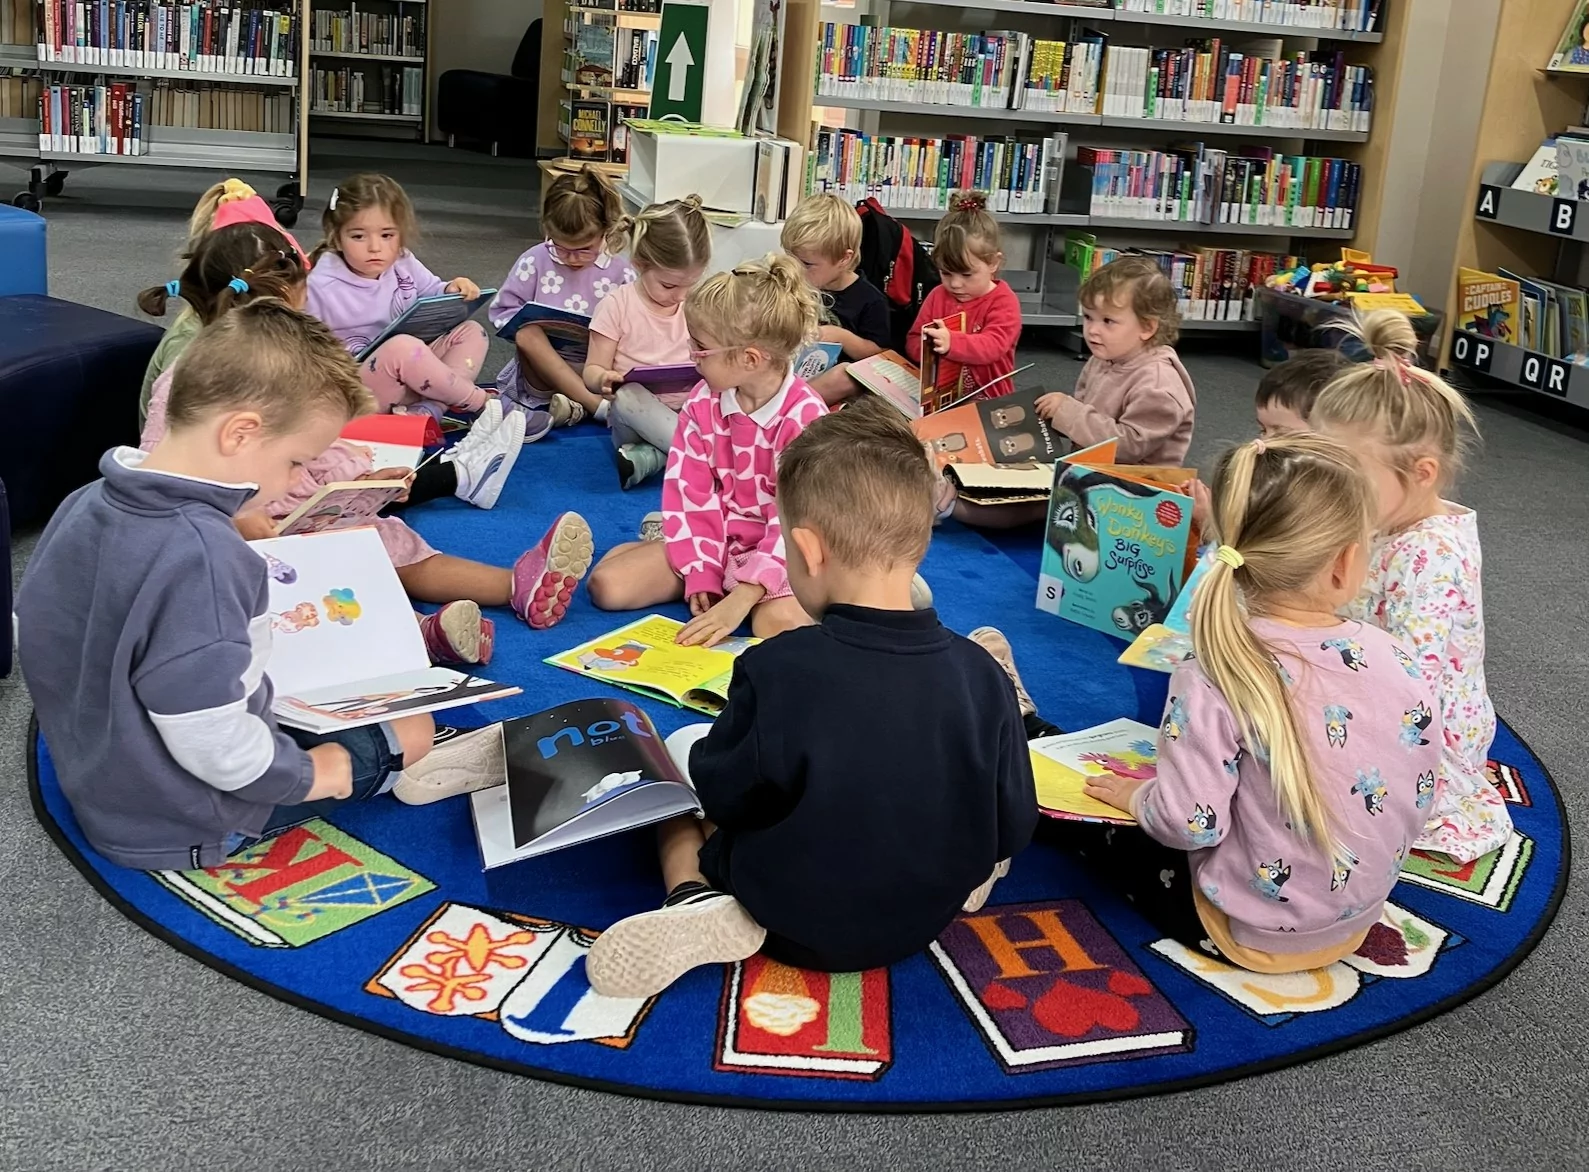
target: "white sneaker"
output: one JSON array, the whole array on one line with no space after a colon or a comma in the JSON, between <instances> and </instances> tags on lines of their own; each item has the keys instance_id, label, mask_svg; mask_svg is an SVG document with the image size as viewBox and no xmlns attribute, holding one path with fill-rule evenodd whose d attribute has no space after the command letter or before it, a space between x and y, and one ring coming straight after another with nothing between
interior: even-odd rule
<instances>
[{"instance_id":1,"label":"white sneaker","mask_svg":"<svg viewBox=\"0 0 1589 1172\"><path fill-rule=\"evenodd\" d=\"M428 804L448 798L505 783L507 779L507 765L501 725L497 723L453 737L435 745L423 759L402 773L391 791L398 800L411 805Z\"/></svg>"},{"instance_id":2,"label":"white sneaker","mask_svg":"<svg viewBox=\"0 0 1589 1172\"><path fill-rule=\"evenodd\" d=\"M447 463L456 462L489 441L493 433L500 428L504 416L500 401L492 397L471 426L458 443L439 457L440 462Z\"/></svg>"},{"instance_id":3,"label":"white sneaker","mask_svg":"<svg viewBox=\"0 0 1589 1172\"><path fill-rule=\"evenodd\" d=\"M932 590L923 576L918 573L913 576L910 592L910 598L913 609L918 610L932 609L934 600Z\"/></svg>"},{"instance_id":4,"label":"white sneaker","mask_svg":"<svg viewBox=\"0 0 1589 1172\"><path fill-rule=\"evenodd\" d=\"M483 509L493 508L522 449L524 439L525 419L523 413L515 411L505 417L474 446L456 456L453 462L457 472L458 484L455 494L459 499Z\"/></svg>"},{"instance_id":5,"label":"white sneaker","mask_svg":"<svg viewBox=\"0 0 1589 1172\"><path fill-rule=\"evenodd\" d=\"M548 413L553 427L567 427L576 425L586 419L586 411L583 406L564 394L554 393L548 403Z\"/></svg>"}]
</instances>

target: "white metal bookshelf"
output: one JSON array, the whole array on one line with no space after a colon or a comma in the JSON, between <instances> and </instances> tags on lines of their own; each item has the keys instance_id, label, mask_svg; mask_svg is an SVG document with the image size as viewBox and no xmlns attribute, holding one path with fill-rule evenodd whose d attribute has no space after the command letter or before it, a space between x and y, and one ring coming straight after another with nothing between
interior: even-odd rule
<instances>
[{"instance_id":1,"label":"white metal bookshelf","mask_svg":"<svg viewBox=\"0 0 1589 1172\"><path fill-rule=\"evenodd\" d=\"M315 121L342 125L362 123L387 129L410 128L423 140L429 116L431 13L427 0L307 0L310 26L308 38L311 94L308 113ZM352 22L365 17L401 19L411 16L419 25L419 53L379 52L347 47L320 48L315 25L316 13L346 14ZM319 98L317 80L323 66L327 72L350 71L363 75L363 105L368 107L373 99L384 105L384 84L387 69L419 69L416 110L335 109L317 105ZM347 30L355 45L361 38L357 27ZM405 87L398 85L399 96Z\"/></svg>"}]
</instances>

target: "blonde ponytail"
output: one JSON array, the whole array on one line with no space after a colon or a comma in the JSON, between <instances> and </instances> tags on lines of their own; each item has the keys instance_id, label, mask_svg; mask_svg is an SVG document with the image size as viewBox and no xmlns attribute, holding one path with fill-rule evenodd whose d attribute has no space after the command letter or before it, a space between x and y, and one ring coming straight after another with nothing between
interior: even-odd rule
<instances>
[{"instance_id":1,"label":"blonde ponytail","mask_svg":"<svg viewBox=\"0 0 1589 1172\"><path fill-rule=\"evenodd\" d=\"M799 262L784 253L768 253L762 260L743 262L730 271L715 274L692 290L684 306L691 327L733 349L754 347L765 352L773 362L787 365L817 334L822 312L820 294L807 282Z\"/></svg>"}]
</instances>

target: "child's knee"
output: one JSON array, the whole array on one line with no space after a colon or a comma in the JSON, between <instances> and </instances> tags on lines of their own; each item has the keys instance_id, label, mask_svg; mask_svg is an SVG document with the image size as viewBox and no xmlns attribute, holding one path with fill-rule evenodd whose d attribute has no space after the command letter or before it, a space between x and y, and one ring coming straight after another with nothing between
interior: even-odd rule
<instances>
[{"instance_id":1,"label":"child's knee","mask_svg":"<svg viewBox=\"0 0 1589 1172\"><path fill-rule=\"evenodd\" d=\"M610 554L593 568L587 581L587 591L593 605L602 610L628 609L624 604L626 592L621 569L614 565Z\"/></svg>"},{"instance_id":2,"label":"child's knee","mask_svg":"<svg viewBox=\"0 0 1589 1172\"><path fill-rule=\"evenodd\" d=\"M403 757L405 768L414 765L428 755L434 741L435 725L432 714L422 713L398 718L391 722L391 728L399 743Z\"/></svg>"}]
</instances>

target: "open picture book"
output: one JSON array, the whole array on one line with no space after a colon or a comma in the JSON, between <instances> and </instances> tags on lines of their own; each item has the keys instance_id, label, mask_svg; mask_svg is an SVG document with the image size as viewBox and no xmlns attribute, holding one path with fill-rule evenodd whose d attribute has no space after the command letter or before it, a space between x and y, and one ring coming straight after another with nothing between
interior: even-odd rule
<instances>
[{"instance_id":1,"label":"open picture book","mask_svg":"<svg viewBox=\"0 0 1589 1172\"><path fill-rule=\"evenodd\" d=\"M685 624L676 620L653 614L570 650L547 658L546 663L714 717L724 706L736 656L760 640L747 637L729 637L713 647L679 646L675 639Z\"/></svg>"},{"instance_id":2,"label":"open picture book","mask_svg":"<svg viewBox=\"0 0 1589 1172\"><path fill-rule=\"evenodd\" d=\"M1197 562L1162 623L1148 626L1118 658L1119 663L1171 674L1179 664L1193 655L1190 614L1190 608L1196 589L1212 564L1214 556L1211 552Z\"/></svg>"},{"instance_id":3,"label":"open picture book","mask_svg":"<svg viewBox=\"0 0 1589 1172\"><path fill-rule=\"evenodd\" d=\"M410 335L429 345L469 319L494 297L497 289L481 289L478 297L466 298L460 294L446 293L418 299L393 321L356 356L361 361L372 354L390 338L401 335Z\"/></svg>"},{"instance_id":4,"label":"open picture book","mask_svg":"<svg viewBox=\"0 0 1589 1172\"><path fill-rule=\"evenodd\" d=\"M281 723L319 733L377 723L403 715L440 710L516 694L522 689L431 665L410 602L376 532L368 527L337 532L273 538L249 543L267 564L272 648L266 671L275 689L273 712Z\"/></svg>"},{"instance_id":5,"label":"open picture book","mask_svg":"<svg viewBox=\"0 0 1589 1172\"><path fill-rule=\"evenodd\" d=\"M467 735L493 741L483 769L496 784L471 794L471 812L485 870L655 823L681 814L702 815L689 775L689 750L711 727L703 723L680 729L664 741L645 712L631 701L613 697L573 701L529 716L494 725Z\"/></svg>"},{"instance_id":6,"label":"open picture book","mask_svg":"<svg viewBox=\"0 0 1589 1172\"><path fill-rule=\"evenodd\" d=\"M1088 778L1112 774L1136 780L1150 780L1157 775L1157 729L1125 717L1078 732L1039 738L1029 742L1039 808L1044 815L1060 819L1128 825L1137 824L1131 814L1084 793Z\"/></svg>"},{"instance_id":7,"label":"open picture book","mask_svg":"<svg viewBox=\"0 0 1589 1172\"><path fill-rule=\"evenodd\" d=\"M588 350L591 317L570 311L532 303L522 306L509 321L498 329L497 336L510 342L515 341L519 330L529 325L539 326L555 351L567 361L582 363Z\"/></svg>"},{"instance_id":8,"label":"open picture book","mask_svg":"<svg viewBox=\"0 0 1589 1172\"><path fill-rule=\"evenodd\" d=\"M382 509L402 495L408 489L408 480L382 480L338 481L321 486L316 493L280 522L277 527L277 536L303 535L370 525Z\"/></svg>"},{"instance_id":9,"label":"open picture book","mask_svg":"<svg viewBox=\"0 0 1589 1172\"><path fill-rule=\"evenodd\" d=\"M913 423L924 416L966 405L1030 367L1030 364L978 386L971 384L966 367L936 355L929 346L924 346L920 367L895 351L885 350L876 355L850 364L848 370L850 377L863 388L883 397ZM962 313L953 319L963 329L964 317Z\"/></svg>"}]
</instances>

